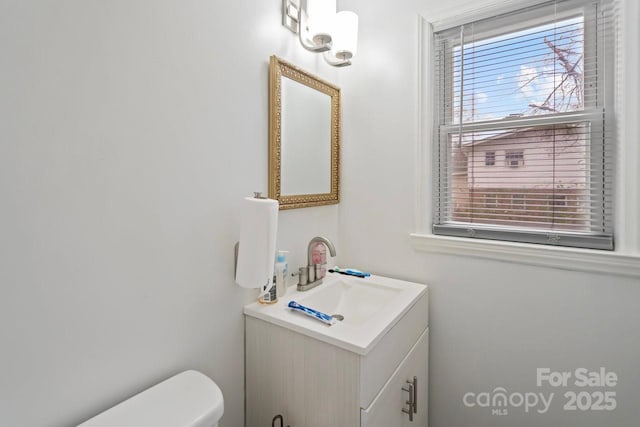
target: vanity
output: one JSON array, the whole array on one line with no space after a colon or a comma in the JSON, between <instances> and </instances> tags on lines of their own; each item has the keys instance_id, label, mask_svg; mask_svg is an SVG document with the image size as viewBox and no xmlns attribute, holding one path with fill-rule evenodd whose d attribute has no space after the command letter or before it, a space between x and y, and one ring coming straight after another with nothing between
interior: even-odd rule
<instances>
[{"instance_id":1,"label":"vanity","mask_svg":"<svg viewBox=\"0 0 640 427\"><path fill-rule=\"evenodd\" d=\"M320 286L305 292L291 290L274 305L250 304L244 308L246 327L245 341L246 347L245 375L246 381L246 425L253 427L270 426L275 415L282 414L286 425L293 427L363 427L428 426L428 294L426 285L378 276L361 278L329 273ZM333 325L328 325L286 307L291 300L326 313L342 315L345 319Z\"/></svg>"}]
</instances>

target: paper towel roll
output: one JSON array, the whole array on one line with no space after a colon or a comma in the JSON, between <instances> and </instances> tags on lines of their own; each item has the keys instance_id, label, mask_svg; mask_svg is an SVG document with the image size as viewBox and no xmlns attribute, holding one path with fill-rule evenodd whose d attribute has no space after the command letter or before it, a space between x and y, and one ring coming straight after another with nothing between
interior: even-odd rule
<instances>
[{"instance_id":1,"label":"paper towel roll","mask_svg":"<svg viewBox=\"0 0 640 427\"><path fill-rule=\"evenodd\" d=\"M263 199L248 197L243 200L241 210L241 223L237 270L236 271L236 284L246 288L259 288L271 283L273 279L277 233L278 201L271 199Z\"/></svg>"}]
</instances>

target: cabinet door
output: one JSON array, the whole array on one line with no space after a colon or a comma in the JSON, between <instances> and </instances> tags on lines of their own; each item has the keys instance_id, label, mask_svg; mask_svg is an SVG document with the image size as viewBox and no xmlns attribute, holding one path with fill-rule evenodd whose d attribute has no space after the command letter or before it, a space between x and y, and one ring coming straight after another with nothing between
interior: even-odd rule
<instances>
[{"instance_id":1,"label":"cabinet door","mask_svg":"<svg viewBox=\"0 0 640 427\"><path fill-rule=\"evenodd\" d=\"M417 344L415 356L408 360L409 367L408 372L409 377L413 373L417 380L417 399L413 421L410 423L408 415L401 412L403 422L402 427L428 427L428 332L428 328ZM412 378L407 378L407 380L412 380ZM404 395L408 395L405 391Z\"/></svg>"},{"instance_id":2,"label":"cabinet door","mask_svg":"<svg viewBox=\"0 0 640 427\"><path fill-rule=\"evenodd\" d=\"M361 411L361 427L388 427L392 426L413 427L427 427L428 421L428 398L427 394L428 386L428 328L421 336L369 407ZM403 412L403 408L408 410L410 406L407 402L411 399L410 392L402 389L411 389L410 384L414 382L415 376L417 387L415 394L417 398L415 412L412 416L413 420L409 420L409 415Z\"/></svg>"}]
</instances>

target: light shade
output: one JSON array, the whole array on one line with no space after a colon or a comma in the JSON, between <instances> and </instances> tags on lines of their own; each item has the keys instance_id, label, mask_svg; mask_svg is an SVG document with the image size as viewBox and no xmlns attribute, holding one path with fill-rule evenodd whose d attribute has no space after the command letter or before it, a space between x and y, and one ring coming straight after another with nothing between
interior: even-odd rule
<instances>
[{"instance_id":1,"label":"light shade","mask_svg":"<svg viewBox=\"0 0 640 427\"><path fill-rule=\"evenodd\" d=\"M307 6L306 10L308 18L309 30L309 36L315 44L321 44L331 40L332 38L336 16L336 0L307 0Z\"/></svg>"},{"instance_id":2,"label":"light shade","mask_svg":"<svg viewBox=\"0 0 640 427\"><path fill-rule=\"evenodd\" d=\"M331 55L337 58L344 60L350 59L356 55L357 51L358 15L351 11L340 11L335 16L335 23L333 31Z\"/></svg>"}]
</instances>

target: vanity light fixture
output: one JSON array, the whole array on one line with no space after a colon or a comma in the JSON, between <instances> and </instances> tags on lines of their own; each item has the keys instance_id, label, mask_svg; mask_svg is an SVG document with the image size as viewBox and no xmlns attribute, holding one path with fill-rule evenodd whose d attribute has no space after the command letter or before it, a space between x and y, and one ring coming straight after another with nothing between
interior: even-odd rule
<instances>
[{"instance_id":1,"label":"vanity light fixture","mask_svg":"<svg viewBox=\"0 0 640 427\"><path fill-rule=\"evenodd\" d=\"M290 30L298 35L301 44L305 49L318 53L322 53L326 62L333 66L339 67L352 65L351 59L355 56L357 49L358 16L352 11L341 11L336 14L336 0L283 0L283 25ZM303 7L302 1L307 6Z\"/></svg>"}]
</instances>

